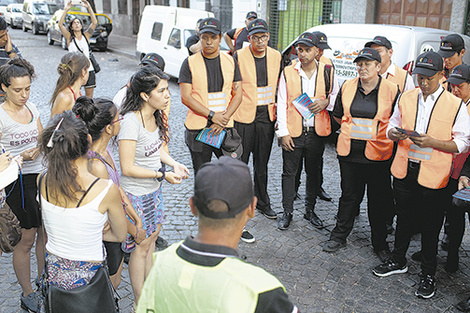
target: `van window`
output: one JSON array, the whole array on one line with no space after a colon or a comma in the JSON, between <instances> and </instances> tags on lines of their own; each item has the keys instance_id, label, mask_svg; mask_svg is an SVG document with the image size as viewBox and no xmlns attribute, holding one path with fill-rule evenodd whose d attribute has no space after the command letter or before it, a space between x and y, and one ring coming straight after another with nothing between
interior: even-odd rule
<instances>
[{"instance_id":1,"label":"van window","mask_svg":"<svg viewBox=\"0 0 470 313\"><path fill-rule=\"evenodd\" d=\"M180 47L181 49L181 32L179 29L175 28L172 31L170 36L168 40L168 45L179 49Z\"/></svg>"},{"instance_id":2,"label":"van window","mask_svg":"<svg viewBox=\"0 0 470 313\"><path fill-rule=\"evenodd\" d=\"M158 22L155 22L153 26L152 33L151 32L151 37L152 39L160 41L161 39L162 34L162 30L163 24Z\"/></svg>"},{"instance_id":3,"label":"van window","mask_svg":"<svg viewBox=\"0 0 470 313\"><path fill-rule=\"evenodd\" d=\"M35 3L33 4L34 8L34 14L43 15L51 15L57 10L57 6L54 4L39 3Z\"/></svg>"}]
</instances>

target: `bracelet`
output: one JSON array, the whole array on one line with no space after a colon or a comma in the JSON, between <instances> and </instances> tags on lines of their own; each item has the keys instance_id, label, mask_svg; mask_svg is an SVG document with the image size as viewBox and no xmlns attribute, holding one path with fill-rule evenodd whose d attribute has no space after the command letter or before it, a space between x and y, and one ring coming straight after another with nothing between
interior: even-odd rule
<instances>
[{"instance_id":1,"label":"bracelet","mask_svg":"<svg viewBox=\"0 0 470 313\"><path fill-rule=\"evenodd\" d=\"M157 172L158 175L158 172L162 173L162 176L161 177L156 179L158 182L162 182L165 178L166 173L166 169L165 166L162 166Z\"/></svg>"},{"instance_id":2,"label":"bracelet","mask_svg":"<svg viewBox=\"0 0 470 313\"><path fill-rule=\"evenodd\" d=\"M15 51L13 51L13 49L9 51L7 51L5 52L9 55L13 53L15 53Z\"/></svg>"},{"instance_id":3,"label":"bracelet","mask_svg":"<svg viewBox=\"0 0 470 313\"><path fill-rule=\"evenodd\" d=\"M209 115L207 117L208 121L212 121L212 119L215 114L215 112L211 110L209 113Z\"/></svg>"}]
</instances>

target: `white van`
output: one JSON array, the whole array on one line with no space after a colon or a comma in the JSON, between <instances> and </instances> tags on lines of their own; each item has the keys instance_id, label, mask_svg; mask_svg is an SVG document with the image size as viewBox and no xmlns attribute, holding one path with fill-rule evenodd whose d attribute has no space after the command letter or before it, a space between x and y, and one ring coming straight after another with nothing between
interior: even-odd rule
<instances>
[{"instance_id":1,"label":"white van","mask_svg":"<svg viewBox=\"0 0 470 313\"><path fill-rule=\"evenodd\" d=\"M152 52L157 53L163 57L165 61L165 72L174 77L178 77L181 65L188 55L188 51L185 45L188 38L195 33L195 27L198 19L215 16L212 12L183 8L154 5L147 5L143 12L137 37L136 56L141 60L145 54Z\"/></svg>"},{"instance_id":2,"label":"white van","mask_svg":"<svg viewBox=\"0 0 470 313\"><path fill-rule=\"evenodd\" d=\"M324 55L333 60L340 85L343 81L357 76L357 71L353 61L366 42L371 41L374 37L379 35L387 37L391 41L393 50L392 62L401 67L411 72L415 60L418 55L426 51L439 51L440 40L453 32L443 30L428 28L407 26L389 25L365 24L328 24L314 27L307 30L308 32L320 31L326 34L331 50L324 50ZM295 51L293 48L294 40L288 47L283 50L283 56L285 60L296 58ZM461 35L464 39L468 52L470 48L470 37L465 35ZM470 65L470 52L464 54L463 62Z\"/></svg>"}]
</instances>

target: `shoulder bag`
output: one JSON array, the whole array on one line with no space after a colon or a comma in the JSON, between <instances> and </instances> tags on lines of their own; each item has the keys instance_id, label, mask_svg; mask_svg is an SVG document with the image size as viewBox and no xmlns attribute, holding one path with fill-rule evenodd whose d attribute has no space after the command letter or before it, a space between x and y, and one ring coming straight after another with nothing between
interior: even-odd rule
<instances>
[{"instance_id":1,"label":"shoulder bag","mask_svg":"<svg viewBox=\"0 0 470 313\"><path fill-rule=\"evenodd\" d=\"M93 54L88 40L86 36L84 35L83 35L85 38L87 42L87 44L89 48L89 59L93 66L94 70L95 74L96 73L100 72L101 69L99 64L96 60ZM83 52L78 45L75 40L75 36L73 39L75 45L80 52L83 53Z\"/></svg>"},{"instance_id":2,"label":"shoulder bag","mask_svg":"<svg viewBox=\"0 0 470 313\"><path fill-rule=\"evenodd\" d=\"M22 236L22 232L21 227L18 220L16 216L12 211L5 200L1 200L0 217L0 250L6 253L11 253L19 242Z\"/></svg>"}]
</instances>

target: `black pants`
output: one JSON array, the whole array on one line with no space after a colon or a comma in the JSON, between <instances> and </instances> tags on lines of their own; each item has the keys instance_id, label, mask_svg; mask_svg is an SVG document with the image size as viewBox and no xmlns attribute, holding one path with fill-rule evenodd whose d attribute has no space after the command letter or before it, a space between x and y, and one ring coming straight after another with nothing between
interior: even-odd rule
<instances>
[{"instance_id":1,"label":"black pants","mask_svg":"<svg viewBox=\"0 0 470 313\"><path fill-rule=\"evenodd\" d=\"M342 192L339 203L336 226L331 233L330 239L338 242L345 243L347 237L353 229L355 216L363 199L366 185L367 185L368 212L368 216L371 229L371 239L373 247L376 252L383 250L390 250L386 241L387 234L386 225L386 221L393 204L393 199L391 186L390 163L389 161L373 163L358 163L346 161L340 159L341 188Z\"/></svg>"},{"instance_id":2,"label":"black pants","mask_svg":"<svg viewBox=\"0 0 470 313\"><path fill-rule=\"evenodd\" d=\"M258 106L255 119L252 123L248 124L235 122L234 127L242 138L243 152L241 160L248 165L250 154L253 154L254 186L255 195L258 199L257 206L258 209L265 210L270 209L270 200L267 192L268 172L268 168L267 168L272 148L272 144L274 136L274 123L269 120L268 105Z\"/></svg>"},{"instance_id":3,"label":"black pants","mask_svg":"<svg viewBox=\"0 0 470 313\"><path fill-rule=\"evenodd\" d=\"M194 170L194 175L196 175L200 167L205 163L211 161L212 157L212 153L214 153L218 159L223 154L221 150L201 142L195 140L195 139L202 129L200 130L190 130L186 129L185 134L185 140L188 147L190 151Z\"/></svg>"},{"instance_id":4,"label":"black pants","mask_svg":"<svg viewBox=\"0 0 470 313\"><path fill-rule=\"evenodd\" d=\"M406 253L408 249L411 237L417 228L421 231L421 241L423 260L421 264L422 274L435 275L437 263L436 258L438 246L439 234L442 227L444 216L444 211L449 202L449 193L446 188L440 189L429 189L418 184L417 179L419 171L419 164L414 164L410 162L408 166L408 171L407 176L403 179L394 178L393 182L397 213L397 224L395 237L394 250L392 254L393 260L401 265L406 263Z\"/></svg>"},{"instance_id":5,"label":"black pants","mask_svg":"<svg viewBox=\"0 0 470 313\"><path fill-rule=\"evenodd\" d=\"M283 208L286 213L293 213L293 205L296 194L295 186L297 172L303 158L307 177L306 182L306 190L305 207L307 211L314 209L316 202L316 197L319 184L319 177L318 173L319 167L319 162L321 162L325 146L323 138L317 135L313 127L308 128L310 129L305 128L300 137L292 138L295 146L293 151L282 151L283 159L282 188L282 202Z\"/></svg>"},{"instance_id":6,"label":"black pants","mask_svg":"<svg viewBox=\"0 0 470 313\"><path fill-rule=\"evenodd\" d=\"M448 247L448 251L447 262L457 264L459 259L458 252L461 244L465 229L465 212L469 213L469 219L470 217L470 205L467 203L462 206L457 206L451 203L447 206L446 215L448 224L447 231L449 243ZM458 180L451 178L447 187L449 192L450 197L450 201L452 201L451 195L457 191L458 187Z\"/></svg>"}]
</instances>

